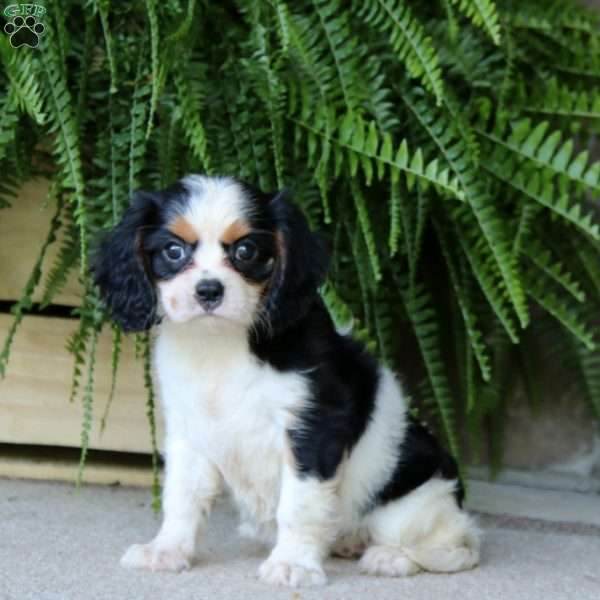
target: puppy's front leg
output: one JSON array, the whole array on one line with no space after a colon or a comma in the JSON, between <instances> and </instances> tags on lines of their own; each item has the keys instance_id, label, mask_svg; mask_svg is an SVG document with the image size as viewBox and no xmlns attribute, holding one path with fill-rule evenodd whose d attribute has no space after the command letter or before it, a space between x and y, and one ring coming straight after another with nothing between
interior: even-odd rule
<instances>
[{"instance_id":1,"label":"puppy's front leg","mask_svg":"<svg viewBox=\"0 0 600 600\"><path fill-rule=\"evenodd\" d=\"M294 467L286 463L283 468L283 474L281 492L277 515L278 532L276 544L269 558L260 566L259 575L262 580L277 585L300 586L323 585L327 582L322 563L335 536L337 509L337 479L321 481L315 475L298 473Z\"/></svg>"},{"instance_id":2,"label":"puppy's front leg","mask_svg":"<svg viewBox=\"0 0 600 600\"><path fill-rule=\"evenodd\" d=\"M184 440L178 439L170 442L167 438L166 453L166 474L163 498L163 523L157 536L149 543L132 545L121 558L121 565L127 568L139 568L153 570L179 571L189 568L195 551L196 539L204 527L214 500L221 490L222 486L221 476L215 466L194 447Z\"/></svg>"}]
</instances>

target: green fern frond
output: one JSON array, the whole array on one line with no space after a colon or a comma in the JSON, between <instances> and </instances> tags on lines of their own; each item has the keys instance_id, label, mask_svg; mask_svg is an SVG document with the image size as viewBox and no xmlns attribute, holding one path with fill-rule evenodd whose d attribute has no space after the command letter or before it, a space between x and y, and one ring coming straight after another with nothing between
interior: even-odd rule
<instances>
[{"instance_id":1,"label":"green fern frond","mask_svg":"<svg viewBox=\"0 0 600 600\"><path fill-rule=\"evenodd\" d=\"M356 209L360 229L363 236L374 278L376 282L380 281L382 276L380 263L377 250L377 247L372 226L370 222L369 213L364 195L353 178L351 181L351 191Z\"/></svg>"},{"instance_id":2,"label":"green fern frond","mask_svg":"<svg viewBox=\"0 0 600 600\"><path fill-rule=\"evenodd\" d=\"M393 364L394 348L393 340L394 338L394 321L391 301L384 289L385 288L379 287L376 293L373 304L373 322L378 350L378 354L382 361L391 368Z\"/></svg>"},{"instance_id":3,"label":"green fern frond","mask_svg":"<svg viewBox=\"0 0 600 600\"><path fill-rule=\"evenodd\" d=\"M424 163L422 151L418 149L411 158L406 140L402 141L395 152L392 146L392 137L386 133L381 141L375 127L369 125L367 135L367 124L359 118L352 116L350 119L346 118L339 124L337 136L298 119L292 119L296 124L320 138L329 140L337 151L336 159L341 163L347 159L351 175L355 176L359 163L369 183L376 171L380 178L389 170L392 176L397 176L400 172L405 173L409 182L420 181L425 187L432 185L462 201L463 195L456 178L450 175L449 170L441 167L437 158L428 163Z\"/></svg>"},{"instance_id":4,"label":"green fern frond","mask_svg":"<svg viewBox=\"0 0 600 600\"><path fill-rule=\"evenodd\" d=\"M112 327L112 339L111 362L111 381L110 388L104 411L100 423L100 430L101 434L105 430L108 417L114 399L116 388L118 370L122 349L122 332L120 327L113 324Z\"/></svg>"},{"instance_id":5,"label":"green fern frond","mask_svg":"<svg viewBox=\"0 0 600 600\"><path fill-rule=\"evenodd\" d=\"M582 214L580 203L570 201L568 194L564 193L558 193L552 179L536 171L529 169L511 170L514 168L511 163L500 164L494 160L482 165L484 169L493 175L500 181L520 192L523 196L540 204L579 228L595 240L600 241L600 232L599 225L593 222L592 214Z\"/></svg>"},{"instance_id":6,"label":"green fern frond","mask_svg":"<svg viewBox=\"0 0 600 600\"><path fill-rule=\"evenodd\" d=\"M281 59L277 54L272 52L267 42L267 29L260 20L259 11L252 9L248 11L253 33L250 38L252 45L253 53L251 59L242 62L254 84L255 90L263 102L270 123L271 143L275 173L278 187L284 187L285 181L284 134L283 130L284 106L286 97L285 88L280 81Z\"/></svg>"},{"instance_id":7,"label":"green fern frond","mask_svg":"<svg viewBox=\"0 0 600 600\"><path fill-rule=\"evenodd\" d=\"M152 89L149 106L148 117L145 136L147 141L150 136L154 123L154 117L159 96L164 83L165 73L159 61L159 27L156 10L156 0L145 0L145 5L150 27L151 61L151 73Z\"/></svg>"},{"instance_id":8,"label":"green fern frond","mask_svg":"<svg viewBox=\"0 0 600 600\"><path fill-rule=\"evenodd\" d=\"M339 328L344 329L351 325L353 320L353 315L351 310L347 303L343 301L335 287L331 281L327 281L320 290L320 294L324 301L330 314L331 314L335 324Z\"/></svg>"},{"instance_id":9,"label":"green fern frond","mask_svg":"<svg viewBox=\"0 0 600 600\"><path fill-rule=\"evenodd\" d=\"M530 237L532 233L534 221L539 213L542 209L542 207L534 203L526 201L521 201L519 208L519 213L515 236L513 242L513 253L518 256L522 251Z\"/></svg>"},{"instance_id":10,"label":"green fern frond","mask_svg":"<svg viewBox=\"0 0 600 600\"><path fill-rule=\"evenodd\" d=\"M575 277L560 260L554 257L550 249L546 248L540 240L529 240L522 250L525 256L530 259L533 264L566 290L579 302L585 302L586 295L580 283Z\"/></svg>"},{"instance_id":11,"label":"green fern frond","mask_svg":"<svg viewBox=\"0 0 600 600\"><path fill-rule=\"evenodd\" d=\"M64 237L60 249L52 266L46 278L43 295L39 305L42 309L50 305L57 294L61 292L67 282L69 275L76 264L79 257L79 240L78 229L74 223L68 222L62 229L64 233Z\"/></svg>"},{"instance_id":12,"label":"green fern frond","mask_svg":"<svg viewBox=\"0 0 600 600\"><path fill-rule=\"evenodd\" d=\"M17 108L10 94L6 94L0 100L0 161L2 161L6 156L9 145L14 143L16 131L18 123L18 115Z\"/></svg>"},{"instance_id":13,"label":"green fern frond","mask_svg":"<svg viewBox=\"0 0 600 600\"><path fill-rule=\"evenodd\" d=\"M584 344L590 350L594 350L595 346L594 335L590 330L588 325L579 318L578 313L563 300L560 297L556 292L546 287L542 286L538 278L529 272L525 272L524 276L527 283L527 291L533 300L559 321L567 330Z\"/></svg>"},{"instance_id":14,"label":"green fern frond","mask_svg":"<svg viewBox=\"0 0 600 600\"><path fill-rule=\"evenodd\" d=\"M495 4L492 0L452 0L459 10L469 18L476 26L480 27L486 31L496 45L500 44L501 39L497 8Z\"/></svg>"},{"instance_id":15,"label":"green fern frond","mask_svg":"<svg viewBox=\"0 0 600 600\"><path fill-rule=\"evenodd\" d=\"M146 128L148 105L151 99L153 87L146 82L147 73L145 56L142 45L139 52L134 87L131 100L130 121L128 135L128 197L132 197L133 193L139 188L139 178L142 168L147 145Z\"/></svg>"},{"instance_id":16,"label":"green fern frond","mask_svg":"<svg viewBox=\"0 0 600 600\"><path fill-rule=\"evenodd\" d=\"M356 52L357 41L350 31L346 11L341 11L337 0L311 0L315 12L318 17L317 23L323 33L323 38L327 43L336 71L346 110L350 112L358 108L361 102L362 94L358 82L355 77L356 61L357 57Z\"/></svg>"},{"instance_id":17,"label":"green fern frond","mask_svg":"<svg viewBox=\"0 0 600 600\"><path fill-rule=\"evenodd\" d=\"M448 380L440 350L439 327L438 319L434 311L431 297L427 289L419 283L414 293L410 293L408 283L399 279L398 284L403 304L410 321L424 360L429 380L435 396L444 432L453 456L459 459L460 454L456 429L452 397Z\"/></svg>"},{"instance_id":18,"label":"green fern frond","mask_svg":"<svg viewBox=\"0 0 600 600\"><path fill-rule=\"evenodd\" d=\"M480 240L464 235L459 235L460 231L473 231L476 226L473 215L464 209L454 213L453 219L455 226L455 233L465 257L476 280L485 297L513 343L519 343L519 334L514 320L514 316L509 307L504 283L500 277L492 254L487 245Z\"/></svg>"},{"instance_id":19,"label":"green fern frond","mask_svg":"<svg viewBox=\"0 0 600 600\"><path fill-rule=\"evenodd\" d=\"M427 103L425 98L420 99L408 93L402 96L406 104L423 128L433 140L458 181L465 198L471 207L482 234L493 256L507 293L519 318L522 328L527 326L529 318L524 292L519 277L517 265L503 220L484 185L471 157L468 147L454 128L453 122L441 111L437 111Z\"/></svg>"},{"instance_id":20,"label":"green fern frond","mask_svg":"<svg viewBox=\"0 0 600 600\"><path fill-rule=\"evenodd\" d=\"M88 238L88 228L84 180L77 121L72 109L73 103L63 71L62 66L57 57L53 48L53 39L49 36L39 54L41 66L46 77L44 89L46 110L49 122L49 130L54 136L54 151L56 160L62 169L61 182L63 189L72 191L72 196L75 207L74 216L80 231L80 265L81 273L87 276Z\"/></svg>"},{"instance_id":21,"label":"green fern frond","mask_svg":"<svg viewBox=\"0 0 600 600\"><path fill-rule=\"evenodd\" d=\"M570 242L583 268L583 270L591 283L593 291L595 291L596 296L600 301L600 262L598 261L597 250L591 247L587 240L575 239Z\"/></svg>"},{"instance_id":22,"label":"green fern frond","mask_svg":"<svg viewBox=\"0 0 600 600\"><path fill-rule=\"evenodd\" d=\"M390 224L388 242L390 256L394 257L397 253L399 248L399 241L403 235L402 228L401 212L402 210L402 201L401 196L402 192L397 182L390 181L389 203L390 219Z\"/></svg>"},{"instance_id":23,"label":"green fern frond","mask_svg":"<svg viewBox=\"0 0 600 600\"><path fill-rule=\"evenodd\" d=\"M569 86L562 84L558 78L554 77L547 81L542 93L532 98L529 94L523 104L522 110L526 112L567 118L600 119L600 92L596 89L574 89Z\"/></svg>"},{"instance_id":24,"label":"green fern frond","mask_svg":"<svg viewBox=\"0 0 600 600\"><path fill-rule=\"evenodd\" d=\"M600 195L600 161L588 165L589 151L583 151L573 157L574 144L571 138L563 143L563 134L559 131L555 131L547 135L549 124L546 120L534 126L530 119L522 119L514 124L510 135L506 141L495 135L479 130L481 135L515 154L520 157L524 157L557 175L561 181L572 182L589 189L596 195Z\"/></svg>"},{"instance_id":25,"label":"green fern frond","mask_svg":"<svg viewBox=\"0 0 600 600\"><path fill-rule=\"evenodd\" d=\"M38 125L44 125L46 118L44 111L44 102L40 87L39 80L36 76L35 61L31 53L17 53L9 43L7 36L1 36L0 41L0 63L8 79L9 86L6 93L3 111L0 116L4 118L4 111L7 110L7 105L14 105L31 116ZM0 149L3 141L0 137Z\"/></svg>"},{"instance_id":26,"label":"green fern frond","mask_svg":"<svg viewBox=\"0 0 600 600\"><path fill-rule=\"evenodd\" d=\"M563 0L538 0L534 3L529 4L516 0L511 0L503 11L512 26L530 30L553 31L560 29L570 29L587 33L592 33L599 23L599 19L597 13L579 4Z\"/></svg>"},{"instance_id":27,"label":"green fern frond","mask_svg":"<svg viewBox=\"0 0 600 600\"><path fill-rule=\"evenodd\" d=\"M200 111L202 104L202 95L199 89L199 84L198 80L192 81L179 73L175 75L175 82L181 115L181 126L195 158L199 161L204 172L208 174L212 173L211 161L207 146L207 139L205 129L200 115Z\"/></svg>"},{"instance_id":28,"label":"green fern frond","mask_svg":"<svg viewBox=\"0 0 600 600\"><path fill-rule=\"evenodd\" d=\"M151 349L151 333L145 333L141 340L142 348L142 354L141 358L143 362L144 376L144 383L147 394L147 399L146 408L150 432L150 438L152 454L152 468L153 472L152 495L152 507L155 513L159 513L161 506L161 499L160 495L161 489L159 477L159 456L157 444L156 423L156 408L154 386L152 376Z\"/></svg>"},{"instance_id":29,"label":"green fern frond","mask_svg":"<svg viewBox=\"0 0 600 600\"><path fill-rule=\"evenodd\" d=\"M81 430L80 455L76 484L79 488L83 482L83 476L89 448L90 436L92 430L93 420L94 378L97 354L97 347L100 331L94 327L91 338L87 378L83 393L82 400L83 413Z\"/></svg>"},{"instance_id":30,"label":"green fern frond","mask_svg":"<svg viewBox=\"0 0 600 600\"><path fill-rule=\"evenodd\" d=\"M479 326L471 295L469 286L465 285L465 281L455 263L447 234L438 221L434 221L443 256L448 269L448 273L464 323L469 343L469 353L473 354L477 360L483 381L489 382L491 378L491 363L488 349L482 332ZM473 391L473 383L469 380L468 389L469 389L468 398ZM469 378L474 375L469 374Z\"/></svg>"},{"instance_id":31,"label":"green fern frond","mask_svg":"<svg viewBox=\"0 0 600 600\"><path fill-rule=\"evenodd\" d=\"M118 86L117 73L113 47L113 37L111 34L109 23L109 10L110 4L109 0L95 0L94 4L94 8L99 14L104 39L106 55L110 74L110 93L113 94L117 92Z\"/></svg>"},{"instance_id":32,"label":"green fern frond","mask_svg":"<svg viewBox=\"0 0 600 600\"><path fill-rule=\"evenodd\" d=\"M388 35L390 43L398 59L405 64L408 72L412 78L420 79L426 89L436 97L437 105L441 104L444 94L444 86L437 53L430 37L426 36L424 28L403 0L369 0L355 3L358 17L373 28Z\"/></svg>"}]
</instances>

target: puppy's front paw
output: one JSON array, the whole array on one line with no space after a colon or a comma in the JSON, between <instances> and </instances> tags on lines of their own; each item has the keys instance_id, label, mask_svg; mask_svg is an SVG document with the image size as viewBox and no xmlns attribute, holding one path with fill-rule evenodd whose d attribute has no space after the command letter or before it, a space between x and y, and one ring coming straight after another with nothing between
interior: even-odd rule
<instances>
[{"instance_id":1,"label":"puppy's front paw","mask_svg":"<svg viewBox=\"0 0 600 600\"><path fill-rule=\"evenodd\" d=\"M296 587L321 586L327 584L327 578L322 568L318 565L304 565L297 563L270 558L262 564L259 570L259 576L261 580L274 585Z\"/></svg>"},{"instance_id":2,"label":"puppy's front paw","mask_svg":"<svg viewBox=\"0 0 600 600\"><path fill-rule=\"evenodd\" d=\"M192 556L177 547L169 547L159 544L154 541L147 544L135 544L129 547L121 559L120 563L122 567L133 569L144 569L154 571L170 571L179 572L190 568Z\"/></svg>"}]
</instances>

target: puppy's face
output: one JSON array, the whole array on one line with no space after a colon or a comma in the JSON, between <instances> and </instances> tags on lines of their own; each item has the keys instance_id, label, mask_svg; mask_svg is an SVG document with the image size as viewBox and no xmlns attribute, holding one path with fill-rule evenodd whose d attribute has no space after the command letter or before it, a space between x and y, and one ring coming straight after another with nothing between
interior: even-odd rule
<instances>
[{"instance_id":1,"label":"puppy's face","mask_svg":"<svg viewBox=\"0 0 600 600\"><path fill-rule=\"evenodd\" d=\"M270 333L282 329L297 321L306 311L314 299L326 272L327 256L320 239L312 233L300 211L284 199L282 192L270 195L254 191L232 179L189 176L166 190L138 193L118 226L105 237L95 262L95 279L114 318L128 331L148 330L160 314L179 324L202 318L215 323L226 320L249 327L263 324Z\"/></svg>"},{"instance_id":2,"label":"puppy's face","mask_svg":"<svg viewBox=\"0 0 600 600\"><path fill-rule=\"evenodd\" d=\"M228 319L249 326L256 320L261 302L274 271L277 255L275 226L267 211L268 204L261 205L260 201L234 181L190 177L183 181L189 193L167 212L164 225L145 236L143 245L164 313L173 321L182 323L196 318Z\"/></svg>"}]
</instances>

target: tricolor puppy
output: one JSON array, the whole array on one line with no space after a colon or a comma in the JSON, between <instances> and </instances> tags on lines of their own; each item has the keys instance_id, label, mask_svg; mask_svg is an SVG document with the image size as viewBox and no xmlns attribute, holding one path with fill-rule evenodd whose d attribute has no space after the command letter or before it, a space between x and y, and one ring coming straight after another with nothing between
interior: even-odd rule
<instances>
[{"instance_id":1,"label":"tricolor puppy","mask_svg":"<svg viewBox=\"0 0 600 600\"><path fill-rule=\"evenodd\" d=\"M189 567L215 499L227 485L241 512L241 532L275 544L258 573L265 582L293 586L325 584L324 561L329 554L360 558L360 567L367 573L406 577L421 570L448 572L472 568L479 559L479 535L470 517L461 509L462 491L454 462L428 431L408 416L405 398L397 380L349 337L337 332L317 292L326 275L328 256L320 239L312 233L300 211L281 194L261 194L234 180L193 175L160 192L138 192L122 220L104 239L95 262L95 278L114 319L127 331L141 331L157 325L154 359L166 423L166 474L163 499L164 519L158 535L148 544L130 546L121 561L123 566L156 570L179 570Z\"/></svg>"}]
</instances>

